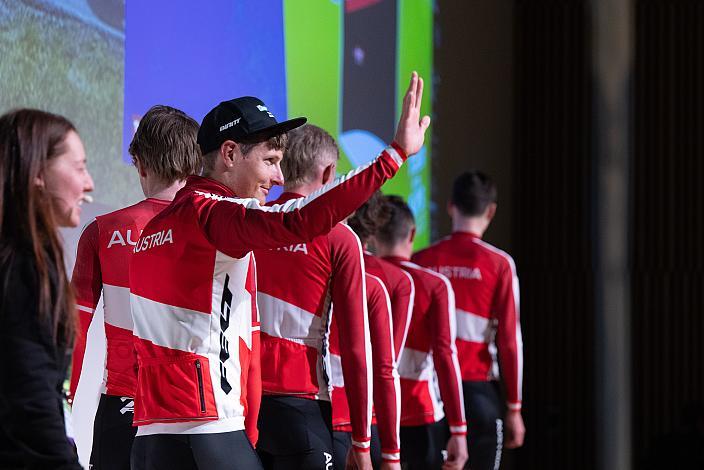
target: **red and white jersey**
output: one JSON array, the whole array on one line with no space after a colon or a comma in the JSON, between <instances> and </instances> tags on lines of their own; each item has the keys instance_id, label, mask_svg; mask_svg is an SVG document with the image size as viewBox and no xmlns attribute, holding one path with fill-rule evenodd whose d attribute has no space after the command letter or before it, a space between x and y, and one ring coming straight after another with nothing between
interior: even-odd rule
<instances>
[{"instance_id":1,"label":"red and white jersey","mask_svg":"<svg viewBox=\"0 0 704 470\"><path fill-rule=\"evenodd\" d=\"M382 460L400 462L400 446L399 427L401 398L400 393L400 386L394 349L393 324L390 299L384 283L377 277L366 274L366 288L373 367L374 410L381 442ZM341 358L345 352L345 337L347 333L335 307L330 333L330 362L333 388L332 393L333 430L339 431L352 432L349 405L350 400L355 398L354 391L346 385L349 374L344 374L345 366Z\"/></svg>"},{"instance_id":2,"label":"red and white jersey","mask_svg":"<svg viewBox=\"0 0 704 470\"><path fill-rule=\"evenodd\" d=\"M415 296L411 324L405 346L401 353L398 369L401 378L402 402L401 426L414 426L437 422L446 415L451 433L456 436L466 434L466 425L461 378L455 343L456 334L453 290L447 278L402 258L394 257L386 257L385 259L399 266L412 276L415 287ZM435 374L440 393L439 397L435 385Z\"/></svg>"},{"instance_id":3,"label":"red and white jersey","mask_svg":"<svg viewBox=\"0 0 704 470\"><path fill-rule=\"evenodd\" d=\"M419 252L413 257L414 261L446 276L450 281L456 293L457 345L463 381L486 381L498 378L498 369L495 365L493 352L497 348L501 374L506 390L509 408L516 410L521 409L523 359L522 354L522 337L519 316L519 286L514 261L508 254L483 241L475 234L464 232L455 232L450 236Z\"/></svg>"},{"instance_id":4,"label":"red and white jersey","mask_svg":"<svg viewBox=\"0 0 704 470\"><path fill-rule=\"evenodd\" d=\"M329 381L324 360L328 355L328 332L331 308L334 304L336 320L346 332L342 360L352 397L351 406L353 411L352 430L355 449L364 450L369 449L372 399L371 360L364 280L364 263L360 241L348 225L338 224L326 235L317 237L310 241L270 250L259 250L255 252L258 268L258 291L257 296L261 319L262 341L262 385L264 394L295 396L329 401ZM292 193L285 193L271 204L280 204L302 196Z\"/></svg>"},{"instance_id":5,"label":"red and white jersey","mask_svg":"<svg viewBox=\"0 0 704 470\"><path fill-rule=\"evenodd\" d=\"M72 279L80 322L80 329L73 354L70 387L70 395L74 396L81 373L86 344L87 333L102 292L104 302L104 321L106 340L106 350L105 367L101 391L108 395L133 397L136 385L137 365L132 336L132 318L130 310L129 283L129 262L138 239L146 223L171 202L149 198L134 205L98 217L84 228L79 241Z\"/></svg>"},{"instance_id":6,"label":"red and white jersey","mask_svg":"<svg viewBox=\"0 0 704 470\"><path fill-rule=\"evenodd\" d=\"M259 323L256 301L256 272L252 250L276 248L309 241L326 232L355 209L397 171L403 160L400 150L389 147L368 165L351 172L305 198L292 199L281 205L261 206L257 200L237 198L228 187L210 179L192 175L171 204L148 223L135 249L130 268L131 300L136 350L139 366L134 419L140 435L160 433L218 433L245 429L254 442L261 391L259 368Z\"/></svg>"},{"instance_id":7,"label":"red and white jersey","mask_svg":"<svg viewBox=\"0 0 704 470\"><path fill-rule=\"evenodd\" d=\"M391 263L365 252L365 264L366 272L379 278L383 283L388 293L391 305L393 321L394 350L396 358L399 358L406 340L411 321L415 293L415 289L412 277L406 271Z\"/></svg>"}]
</instances>

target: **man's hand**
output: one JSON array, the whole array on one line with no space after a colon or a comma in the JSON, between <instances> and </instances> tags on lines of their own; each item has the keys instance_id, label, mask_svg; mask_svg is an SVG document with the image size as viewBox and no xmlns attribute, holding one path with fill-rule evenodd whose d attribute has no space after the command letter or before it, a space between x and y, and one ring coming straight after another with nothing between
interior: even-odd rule
<instances>
[{"instance_id":1,"label":"man's hand","mask_svg":"<svg viewBox=\"0 0 704 470\"><path fill-rule=\"evenodd\" d=\"M468 458L466 436L458 436L452 435L448 441L447 446L447 452L448 456L447 459L443 465L443 470L462 470Z\"/></svg>"},{"instance_id":2,"label":"man's hand","mask_svg":"<svg viewBox=\"0 0 704 470\"><path fill-rule=\"evenodd\" d=\"M370 452L357 452L351 447L348 452L346 460L346 470L373 470L371 461Z\"/></svg>"},{"instance_id":3,"label":"man's hand","mask_svg":"<svg viewBox=\"0 0 704 470\"><path fill-rule=\"evenodd\" d=\"M520 410L508 410L504 420L505 436L504 447L509 449L521 447L524 443L525 431L525 427Z\"/></svg>"},{"instance_id":4,"label":"man's hand","mask_svg":"<svg viewBox=\"0 0 704 470\"><path fill-rule=\"evenodd\" d=\"M414 71L412 75L408 90L404 96L401 115L394 140L405 152L409 156L419 152L423 145L425 132L430 124L430 117L426 116L420 117L420 112L423 90L423 79Z\"/></svg>"},{"instance_id":5,"label":"man's hand","mask_svg":"<svg viewBox=\"0 0 704 470\"><path fill-rule=\"evenodd\" d=\"M394 462L382 461L380 468L380 470L401 470L401 464L398 462Z\"/></svg>"}]
</instances>

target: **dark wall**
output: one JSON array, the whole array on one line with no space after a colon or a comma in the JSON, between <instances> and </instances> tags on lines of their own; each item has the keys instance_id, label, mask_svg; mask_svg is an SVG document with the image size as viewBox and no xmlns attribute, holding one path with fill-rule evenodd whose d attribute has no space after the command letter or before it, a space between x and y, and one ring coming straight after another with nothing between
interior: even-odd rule
<instances>
[{"instance_id":1,"label":"dark wall","mask_svg":"<svg viewBox=\"0 0 704 470\"><path fill-rule=\"evenodd\" d=\"M529 432L525 447L520 453L517 468L569 469L592 469L594 465L593 412L593 297L590 214L590 191L592 175L590 54L586 2L517 1L515 21L516 94L515 105L514 175L515 227L513 234L516 261L522 280L522 319L526 356L524 390L526 424Z\"/></svg>"},{"instance_id":2,"label":"dark wall","mask_svg":"<svg viewBox=\"0 0 704 470\"><path fill-rule=\"evenodd\" d=\"M632 167L632 254L633 396L633 422L636 462L640 468L704 468L704 345L704 193L704 3L696 1L658 1L639 1L636 6L636 44L634 94L634 153ZM685 465L682 459L699 460L698 465Z\"/></svg>"},{"instance_id":3,"label":"dark wall","mask_svg":"<svg viewBox=\"0 0 704 470\"><path fill-rule=\"evenodd\" d=\"M442 34L436 50L437 81L434 156L434 201L442 206L435 219L436 237L450 228L443 210L451 179L459 169L474 165L493 174L499 183L502 209L486 238L513 253L521 280L522 320L525 347L524 415L528 432L524 449L508 453L503 468L595 469L595 422L601 418L595 407L594 346L594 294L593 237L596 232L593 140L596 120L592 83L590 1L460 1L440 0L437 24ZM703 468L704 460L704 188L704 2L689 0L637 0L633 2L635 35L632 89L632 153L630 169L630 244L633 444L634 468Z\"/></svg>"},{"instance_id":4,"label":"dark wall","mask_svg":"<svg viewBox=\"0 0 704 470\"><path fill-rule=\"evenodd\" d=\"M435 205L432 222L434 239L447 235L451 227L446 205L453 179L461 172L473 168L482 170L494 176L499 189L499 208L495 220L486 235L488 240L510 251L512 247L513 201L511 194L513 183L513 174L511 170L512 152L514 79L513 74L513 2L508 0L456 1L439 1L436 19L436 43L434 58L436 74L433 133L432 199Z\"/></svg>"},{"instance_id":5,"label":"dark wall","mask_svg":"<svg viewBox=\"0 0 704 470\"><path fill-rule=\"evenodd\" d=\"M463 2L440 1L437 25L441 34L435 52L437 79L434 134L433 199L440 207L435 219L436 237L450 230L444 209L450 182L457 171L469 167L481 168L493 175L499 186L501 208L485 239L513 253L521 282L521 312L525 346L524 415L528 431L524 449L507 453L503 468L592 469L594 465L593 412L593 297L590 235L591 107L587 12L585 2L524 1L513 2L492 0Z\"/></svg>"}]
</instances>

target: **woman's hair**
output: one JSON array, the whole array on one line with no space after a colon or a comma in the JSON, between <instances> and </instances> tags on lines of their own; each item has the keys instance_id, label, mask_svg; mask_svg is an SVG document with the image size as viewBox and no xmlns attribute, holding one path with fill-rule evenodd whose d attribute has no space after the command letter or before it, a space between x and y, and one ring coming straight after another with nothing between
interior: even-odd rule
<instances>
[{"instance_id":1,"label":"woman's hair","mask_svg":"<svg viewBox=\"0 0 704 470\"><path fill-rule=\"evenodd\" d=\"M19 109L0 116L0 264L10 267L13 254L18 249L29 250L33 254L38 284L37 306L41 322L51 325L54 342L62 339L68 343L72 342L76 328L76 318L73 297L64 266L63 251L58 234L58 226L52 210L50 196L38 183L40 175L49 161L63 152L67 135L70 131L75 131L73 124L64 117L38 110L28 109ZM3 279L3 286L7 286L8 279Z\"/></svg>"}]
</instances>

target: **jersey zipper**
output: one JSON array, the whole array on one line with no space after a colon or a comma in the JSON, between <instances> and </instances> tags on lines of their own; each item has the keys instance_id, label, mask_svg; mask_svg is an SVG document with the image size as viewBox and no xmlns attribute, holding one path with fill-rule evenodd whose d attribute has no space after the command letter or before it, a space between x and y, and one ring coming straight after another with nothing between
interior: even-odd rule
<instances>
[{"instance_id":1,"label":"jersey zipper","mask_svg":"<svg viewBox=\"0 0 704 470\"><path fill-rule=\"evenodd\" d=\"M201 363L198 359L195 361L195 365L197 374L199 393L200 405L200 409L201 413L206 413L206 406L205 401L202 371Z\"/></svg>"}]
</instances>

